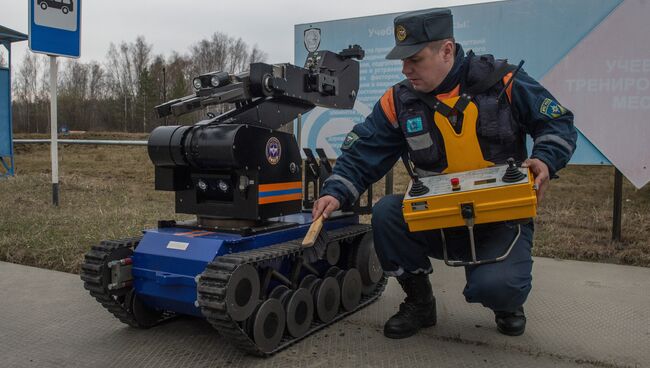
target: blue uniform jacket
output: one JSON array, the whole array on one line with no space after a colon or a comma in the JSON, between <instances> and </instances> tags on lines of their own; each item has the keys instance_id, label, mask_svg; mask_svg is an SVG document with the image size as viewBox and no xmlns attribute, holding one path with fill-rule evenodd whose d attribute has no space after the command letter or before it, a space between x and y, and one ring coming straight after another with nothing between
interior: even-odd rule
<instances>
[{"instance_id":1,"label":"blue uniform jacket","mask_svg":"<svg viewBox=\"0 0 650 368\"><path fill-rule=\"evenodd\" d=\"M371 113L364 122L356 125L346 139L342 148L342 155L338 158L332 174L324 184L321 196L331 195L338 199L343 207L349 206L371 185L383 177L393 166L407 148L406 140L400 127L394 127L389 121L380 103L377 101ZM531 157L539 159L548 166L551 177L566 165L575 150L577 135L573 122L573 114L559 104L551 94L535 80L520 69L512 83L511 104L515 120L523 127L523 131L531 136L534 142ZM468 61L461 47L457 44L457 52L452 70L433 94L442 94L448 92L457 85Z\"/></svg>"}]
</instances>

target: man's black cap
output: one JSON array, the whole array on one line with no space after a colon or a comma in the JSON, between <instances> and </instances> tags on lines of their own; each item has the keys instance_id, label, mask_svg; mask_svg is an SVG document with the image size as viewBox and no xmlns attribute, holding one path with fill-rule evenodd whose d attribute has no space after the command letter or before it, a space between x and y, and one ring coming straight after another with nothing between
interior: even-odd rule
<instances>
[{"instance_id":1,"label":"man's black cap","mask_svg":"<svg viewBox=\"0 0 650 368\"><path fill-rule=\"evenodd\" d=\"M394 33L396 45L387 55L385 59L405 59L415 54L421 50L430 42L449 38L453 37L453 18L450 10L445 8L436 8L405 13L399 16L394 19Z\"/></svg>"}]
</instances>

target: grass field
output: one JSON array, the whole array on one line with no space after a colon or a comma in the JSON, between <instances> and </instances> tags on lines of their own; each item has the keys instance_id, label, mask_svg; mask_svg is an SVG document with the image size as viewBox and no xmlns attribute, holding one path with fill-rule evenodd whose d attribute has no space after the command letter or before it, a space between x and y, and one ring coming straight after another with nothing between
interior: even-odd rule
<instances>
[{"instance_id":1,"label":"grass field","mask_svg":"<svg viewBox=\"0 0 650 368\"><path fill-rule=\"evenodd\" d=\"M51 205L51 193L49 145L16 145L16 177L0 180L0 260L77 273L85 252L89 247L103 239L115 239L138 235L142 229L154 226L159 219L188 219L187 215L174 214L173 193L153 191L153 167L148 158L145 147L60 145L60 205L57 209ZM638 191L624 179L622 242L611 243L612 204L614 169L609 167L572 166L560 172L561 179L553 181L546 198L541 204L536 224L534 255L541 256L646 266L650 266L650 185ZM403 192L408 179L401 165L397 165L395 173L395 192ZM82 137L86 139L147 139L144 135L103 134ZM384 186L381 182L376 185L376 192Z\"/></svg>"}]
</instances>

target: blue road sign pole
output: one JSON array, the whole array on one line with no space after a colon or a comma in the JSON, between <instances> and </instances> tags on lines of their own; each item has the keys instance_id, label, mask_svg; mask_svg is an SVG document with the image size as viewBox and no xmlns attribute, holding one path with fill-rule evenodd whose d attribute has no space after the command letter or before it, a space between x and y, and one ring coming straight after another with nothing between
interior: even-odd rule
<instances>
[{"instance_id":1,"label":"blue road sign pole","mask_svg":"<svg viewBox=\"0 0 650 368\"><path fill-rule=\"evenodd\" d=\"M29 26L29 46L32 51L49 55L50 61L50 76L51 142L52 188L52 201L54 206L59 206L58 140L57 105L57 56L80 58L81 8L81 0L28 0L30 21Z\"/></svg>"},{"instance_id":2,"label":"blue road sign pole","mask_svg":"<svg viewBox=\"0 0 650 368\"><path fill-rule=\"evenodd\" d=\"M52 174L52 199L54 207L59 205L59 196L58 147L57 108L57 74L58 70L57 65L57 60L56 56L50 55L50 87L51 115L51 152Z\"/></svg>"}]
</instances>

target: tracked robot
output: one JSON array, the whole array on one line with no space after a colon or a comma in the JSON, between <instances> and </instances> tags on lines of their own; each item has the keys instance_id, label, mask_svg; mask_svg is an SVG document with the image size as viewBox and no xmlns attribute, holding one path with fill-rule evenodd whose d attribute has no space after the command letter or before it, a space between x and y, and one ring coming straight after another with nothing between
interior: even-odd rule
<instances>
[{"instance_id":1,"label":"tracked robot","mask_svg":"<svg viewBox=\"0 0 650 368\"><path fill-rule=\"evenodd\" d=\"M327 221L317 240L322 250L314 262L308 260L301 242L313 220L309 210L331 168L323 150L317 150L318 160L308 148L304 165L295 136L280 129L316 106L343 109L353 108L359 85L359 60L363 58L364 51L356 44L339 53L320 51L309 53L305 65L252 63L248 72L237 74L215 72L201 75L193 80L195 94L156 106L159 116L178 116L222 103L233 108L218 116L209 114L207 119L190 126L161 126L153 130L148 140L148 154L155 167L155 189L175 192L175 212L196 215L191 221L160 220L156 228L145 230L140 238L102 241L86 254L81 273L84 286L97 301L124 324L139 328L150 328L174 316L187 315L205 318L230 343L251 354L268 356L373 302L383 291L386 281L375 253L370 225L359 223L359 214L370 210L357 204L353 212L338 212Z\"/></svg>"}]
</instances>

